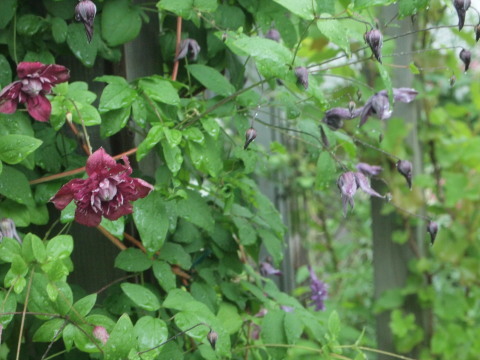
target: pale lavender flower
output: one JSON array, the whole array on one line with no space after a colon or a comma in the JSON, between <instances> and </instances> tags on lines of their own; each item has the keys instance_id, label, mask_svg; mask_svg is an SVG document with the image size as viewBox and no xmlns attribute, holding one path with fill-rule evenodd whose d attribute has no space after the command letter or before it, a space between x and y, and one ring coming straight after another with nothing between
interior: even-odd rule
<instances>
[{"instance_id":1,"label":"pale lavender flower","mask_svg":"<svg viewBox=\"0 0 480 360\"><path fill-rule=\"evenodd\" d=\"M361 190L371 196L380 197L378 198L383 198L383 196L378 193L374 190L372 189L368 179L363 173L359 172L354 173L357 184L357 185Z\"/></svg>"},{"instance_id":2,"label":"pale lavender flower","mask_svg":"<svg viewBox=\"0 0 480 360\"><path fill-rule=\"evenodd\" d=\"M315 311L325 310L325 301L328 297L328 285L318 279L312 268L309 265L310 283L310 288L312 293L311 296L312 304L315 305Z\"/></svg>"},{"instance_id":3,"label":"pale lavender flower","mask_svg":"<svg viewBox=\"0 0 480 360\"><path fill-rule=\"evenodd\" d=\"M306 67L296 67L295 70L295 74L299 83L302 84L305 89L308 89L309 82L308 79L309 75L308 71Z\"/></svg>"},{"instance_id":4,"label":"pale lavender flower","mask_svg":"<svg viewBox=\"0 0 480 360\"><path fill-rule=\"evenodd\" d=\"M175 61L177 61L186 57L189 55L189 60L193 61L197 61L196 60L201 49L197 41L193 39L188 38L183 40L182 40L180 44L180 49L178 54L174 60Z\"/></svg>"},{"instance_id":5,"label":"pale lavender flower","mask_svg":"<svg viewBox=\"0 0 480 360\"><path fill-rule=\"evenodd\" d=\"M343 127L343 120L350 120L355 118L359 116L362 112L362 108L356 109L351 110L350 108L346 108L336 107L326 111L322 121L332 129L337 130Z\"/></svg>"},{"instance_id":6,"label":"pale lavender flower","mask_svg":"<svg viewBox=\"0 0 480 360\"><path fill-rule=\"evenodd\" d=\"M273 267L271 263L267 261L260 263L260 272L262 275L263 276L274 275L278 276L282 275L282 272L279 270Z\"/></svg>"},{"instance_id":7,"label":"pale lavender flower","mask_svg":"<svg viewBox=\"0 0 480 360\"><path fill-rule=\"evenodd\" d=\"M412 189L412 164L410 161L404 160L399 160L396 165L399 173L404 176L410 189Z\"/></svg>"},{"instance_id":8,"label":"pale lavender flower","mask_svg":"<svg viewBox=\"0 0 480 360\"><path fill-rule=\"evenodd\" d=\"M347 213L347 207L349 204L352 209L354 208L354 200L353 198L357 190L360 189L368 195L383 198L385 197L379 194L379 193L372 189L368 179L363 173L359 172L346 172L341 175L337 181L337 185L341 192L342 204L345 217Z\"/></svg>"},{"instance_id":9,"label":"pale lavender flower","mask_svg":"<svg viewBox=\"0 0 480 360\"><path fill-rule=\"evenodd\" d=\"M17 240L19 243L23 243L21 239L17 233L15 224L13 220L9 218L4 218L0 220L0 243L4 236L5 237L6 237Z\"/></svg>"},{"instance_id":10,"label":"pale lavender flower","mask_svg":"<svg viewBox=\"0 0 480 360\"><path fill-rule=\"evenodd\" d=\"M365 175L370 176L375 176L379 175L382 170L382 166L372 165L365 163L361 162L356 165L357 170Z\"/></svg>"},{"instance_id":11,"label":"pale lavender flower","mask_svg":"<svg viewBox=\"0 0 480 360\"><path fill-rule=\"evenodd\" d=\"M383 37L382 33L378 30L377 29L373 29L364 34L364 36L365 40L371 49L376 59L381 63L382 63L381 58L381 49L383 45Z\"/></svg>"}]
</instances>

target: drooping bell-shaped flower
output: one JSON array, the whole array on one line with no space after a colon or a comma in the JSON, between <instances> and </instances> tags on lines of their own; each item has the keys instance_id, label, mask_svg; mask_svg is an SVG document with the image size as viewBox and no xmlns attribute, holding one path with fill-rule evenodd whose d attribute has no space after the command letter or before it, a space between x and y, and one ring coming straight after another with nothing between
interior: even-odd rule
<instances>
[{"instance_id":1,"label":"drooping bell-shaped flower","mask_svg":"<svg viewBox=\"0 0 480 360\"><path fill-rule=\"evenodd\" d=\"M354 172L345 172L339 177L337 181L337 185L341 193L342 203L344 215L346 215L347 211L347 205L349 205L353 210L354 206L354 200L353 198L356 192L358 186L356 181Z\"/></svg>"},{"instance_id":2,"label":"drooping bell-shaped flower","mask_svg":"<svg viewBox=\"0 0 480 360\"><path fill-rule=\"evenodd\" d=\"M197 41L194 39L187 38L187 39L182 40L180 44L180 49L178 54L174 60L175 61L177 61L184 58L188 55L188 59L195 62L201 49Z\"/></svg>"},{"instance_id":3,"label":"drooping bell-shaped flower","mask_svg":"<svg viewBox=\"0 0 480 360\"><path fill-rule=\"evenodd\" d=\"M470 6L471 4L471 0L454 0L453 3L457 13L459 21L458 24L459 31L463 28L465 22L466 12Z\"/></svg>"},{"instance_id":4,"label":"drooping bell-shaped flower","mask_svg":"<svg viewBox=\"0 0 480 360\"><path fill-rule=\"evenodd\" d=\"M406 160L399 160L396 165L399 173L404 176L410 189L412 189L412 169L413 167L411 162Z\"/></svg>"},{"instance_id":5,"label":"drooping bell-shaped flower","mask_svg":"<svg viewBox=\"0 0 480 360\"><path fill-rule=\"evenodd\" d=\"M382 170L382 166L372 165L365 163L361 162L356 165L357 170L367 176L375 176L379 175Z\"/></svg>"},{"instance_id":6,"label":"drooping bell-shaped flower","mask_svg":"<svg viewBox=\"0 0 480 360\"><path fill-rule=\"evenodd\" d=\"M295 70L295 74L297 78L297 82L301 84L302 84L305 89L308 89L309 82L308 81L309 74L307 68L305 67L296 67Z\"/></svg>"},{"instance_id":7,"label":"drooping bell-shaped flower","mask_svg":"<svg viewBox=\"0 0 480 360\"><path fill-rule=\"evenodd\" d=\"M216 345L218 338L218 333L212 330L209 330L211 331L207 334L207 338L212 348L215 350Z\"/></svg>"},{"instance_id":8,"label":"drooping bell-shaped flower","mask_svg":"<svg viewBox=\"0 0 480 360\"><path fill-rule=\"evenodd\" d=\"M361 109L361 113L359 126L361 126L366 123L366 122L371 115L374 115L381 120L385 120L391 117L392 113L389 102L388 94L386 90L383 90L370 97L366 103ZM393 88L393 93L394 101L408 103L413 101L418 93L415 89L407 88Z\"/></svg>"},{"instance_id":9,"label":"drooping bell-shaped flower","mask_svg":"<svg viewBox=\"0 0 480 360\"><path fill-rule=\"evenodd\" d=\"M115 220L124 215L132 213L133 209L131 202L148 195L154 187L142 179L130 177L132 169L126 156L122 158L124 164L119 164L101 148L88 157L86 166L87 179L75 179L62 186L58 192L50 199L58 209L62 210L73 200L76 205L75 220L81 224L88 226L96 226L100 224L102 216L110 220Z\"/></svg>"},{"instance_id":10,"label":"drooping bell-shaped flower","mask_svg":"<svg viewBox=\"0 0 480 360\"><path fill-rule=\"evenodd\" d=\"M431 239L431 244L433 245L438 232L438 225L437 223L433 221L429 221L428 225L427 226L427 231L430 235Z\"/></svg>"},{"instance_id":11,"label":"drooping bell-shaped flower","mask_svg":"<svg viewBox=\"0 0 480 360\"><path fill-rule=\"evenodd\" d=\"M244 150L246 150L252 141L255 140L255 139L257 135L256 130L252 127L251 127L246 131L245 135L245 139Z\"/></svg>"},{"instance_id":12,"label":"drooping bell-shaped flower","mask_svg":"<svg viewBox=\"0 0 480 360\"><path fill-rule=\"evenodd\" d=\"M43 122L49 121L51 113L51 104L45 95L49 94L52 88L57 84L67 81L70 77L68 69L63 66L52 64L46 65L39 62L20 62L17 67L18 80L6 86L0 93L0 113L10 114L15 112L19 103L25 103L29 114L36 120Z\"/></svg>"},{"instance_id":13,"label":"drooping bell-shaped flower","mask_svg":"<svg viewBox=\"0 0 480 360\"><path fill-rule=\"evenodd\" d=\"M80 0L75 9L75 17L76 21L82 22L84 25L87 38L88 42L90 43L93 37L94 31L94 21L96 13L96 5L90 0Z\"/></svg>"},{"instance_id":14,"label":"drooping bell-shaped flower","mask_svg":"<svg viewBox=\"0 0 480 360\"><path fill-rule=\"evenodd\" d=\"M362 112L362 108L358 109L354 109L337 107L326 111L322 120L322 121L332 129L337 130L343 127L344 120L350 120L355 118L359 116Z\"/></svg>"},{"instance_id":15,"label":"drooping bell-shaped flower","mask_svg":"<svg viewBox=\"0 0 480 360\"><path fill-rule=\"evenodd\" d=\"M469 68L469 67L471 60L471 52L468 50L464 49L463 48L459 54L459 58L461 59L465 66L465 73Z\"/></svg>"},{"instance_id":16,"label":"drooping bell-shaped flower","mask_svg":"<svg viewBox=\"0 0 480 360\"><path fill-rule=\"evenodd\" d=\"M381 49L383 45L383 36L381 32L377 29L373 29L364 34L364 38L366 42L369 46L372 51L373 54L377 60L381 63L382 63L381 58L382 54L381 53Z\"/></svg>"},{"instance_id":17,"label":"drooping bell-shaped flower","mask_svg":"<svg viewBox=\"0 0 480 360\"><path fill-rule=\"evenodd\" d=\"M480 38L480 23L478 24L474 27L475 35L475 39L477 43Z\"/></svg>"}]
</instances>

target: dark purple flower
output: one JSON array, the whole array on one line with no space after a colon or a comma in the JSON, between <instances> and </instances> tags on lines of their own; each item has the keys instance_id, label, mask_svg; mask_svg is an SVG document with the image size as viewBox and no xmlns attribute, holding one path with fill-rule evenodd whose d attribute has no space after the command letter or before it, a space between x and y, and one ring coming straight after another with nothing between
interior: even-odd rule
<instances>
[{"instance_id":1,"label":"dark purple flower","mask_svg":"<svg viewBox=\"0 0 480 360\"><path fill-rule=\"evenodd\" d=\"M251 142L255 139L257 135L256 130L252 127L251 127L246 131L245 135L245 139L244 150L246 150Z\"/></svg>"},{"instance_id":2,"label":"dark purple flower","mask_svg":"<svg viewBox=\"0 0 480 360\"><path fill-rule=\"evenodd\" d=\"M302 84L305 89L308 89L309 81L308 83L308 78L309 74L307 68L305 67L296 67L295 70L295 74L299 83Z\"/></svg>"},{"instance_id":3,"label":"dark purple flower","mask_svg":"<svg viewBox=\"0 0 480 360\"><path fill-rule=\"evenodd\" d=\"M337 181L337 185L341 192L343 210L345 217L347 212L347 205L349 205L353 210L354 206L354 200L353 198L357 190L360 189L368 195L377 197L384 198L384 197L371 188L368 178L364 174L360 172L346 172L341 175Z\"/></svg>"},{"instance_id":4,"label":"dark purple flower","mask_svg":"<svg viewBox=\"0 0 480 360\"><path fill-rule=\"evenodd\" d=\"M189 55L189 60L193 61L197 61L196 60L201 49L199 45L196 40L188 38L181 41L180 45L180 49L178 54L173 61L177 61L184 58L188 55Z\"/></svg>"},{"instance_id":5,"label":"dark purple flower","mask_svg":"<svg viewBox=\"0 0 480 360\"><path fill-rule=\"evenodd\" d=\"M46 65L39 62L20 62L17 67L18 80L6 86L0 93L0 113L10 114L15 112L19 103L25 103L29 114L36 120L46 122L50 118L51 110L51 104L45 95L50 93L54 85L67 81L69 78L69 70L63 66L59 65Z\"/></svg>"},{"instance_id":6,"label":"dark purple flower","mask_svg":"<svg viewBox=\"0 0 480 360\"><path fill-rule=\"evenodd\" d=\"M280 42L281 38L281 36L278 30L274 29L271 29L265 34L265 38L273 40L273 41Z\"/></svg>"},{"instance_id":7,"label":"dark purple flower","mask_svg":"<svg viewBox=\"0 0 480 360\"><path fill-rule=\"evenodd\" d=\"M93 334L96 339L97 339L104 345L106 344L110 336L106 329L102 326L95 326L93 330Z\"/></svg>"},{"instance_id":8,"label":"dark purple flower","mask_svg":"<svg viewBox=\"0 0 480 360\"><path fill-rule=\"evenodd\" d=\"M5 237L17 240L19 243L23 243L17 232L15 224L13 220L9 218L4 218L0 220L0 242Z\"/></svg>"},{"instance_id":9,"label":"dark purple flower","mask_svg":"<svg viewBox=\"0 0 480 360\"><path fill-rule=\"evenodd\" d=\"M93 37L94 29L94 21L96 13L96 7L94 3L90 0L80 0L75 9L75 17L76 21L82 22L84 25L87 38L88 42L90 43Z\"/></svg>"},{"instance_id":10,"label":"dark purple flower","mask_svg":"<svg viewBox=\"0 0 480 360\"><path fill-rule=\"evenodd\" d=\"M475 35L475 39L477 43L480 38L480 23L478 24L474 27Z\"/></svg>"},{"instance_id":11,"label":"dark purple flower","mask_svg":"<svg viewBox=\"0 0 480 360\"><path fill-rule=\"evenodd\" d=\"M383 45L383 37L382 33L378 30L377 29L373 29L364 34L364 39L371 49L376 59L381 63L382 63L381 58L381 49Z\"/></svg>"},{"instance_id":12,"label":"dark purple flower","mask_svg":"<svg viewBox=\"0 0 480 360\"><path fill-rule=\"evenodd\" d=\"M369 195L381 198L383 198L384 197L372 189L370 183L368 179L363 173L359 172L354 173L357 184L357 185L360 189Z\"/></svg>"},{"instance_id":13,"label":"dark purple flower","mask_svg":"<svg viewBox=\"0 0 480 360\"><path fill-rule=\"evenodd\" d=\"M437 223L433 221L429 221L428 225L427 226L427 231L430 235L431 239L431 243L433 246L438 230L438 225Z\"/></svg>"},{"instance_id":14,"label":"dark purple flower","mask_svg":"<svg viewBox=\"0 0 480 360\"><path fill-rule=\"evenodd\" d=\"M110 220L115 220L124 215L131 214L133 209L131 202L148 195L153 188L149 183L137 178L131 178L132 169L126 156L122 158L124 164L119 164L101 148L88 157L86 165L87 179L74 179L66 184L50 199L58 209L63 210L73 199L76 205L75 220L81 224L88 226L96 226L100 224L102 216Z\"/></svg>"},{"instance_id":15,"label":"dark purple flower","mask_svg":"<svg viewBox=\"0 0 480 360\"><path fill-rule=\"evenodd\" d=\"M282 272L279 270L273 267L270 262L266 261L260 263L260 272L262 275L263 276L274 275L278 276L282 275Z\"/></svg>"},{"instance_id":16,"label":"dark purple flower","mask_svg":"<svg viewBox=\"0 0 480 360\"><path fill-rule=\"evenodd\" d=\"M460 58L465 65L465 73L468 69L470 64L471 58L471 52L468 50L464 49L463 48L459 54L459 56Z\"/></svg>"},{"instance_id":17,"label":"dark purple flower","mask_svg":"<svg viewBox=\"0 0 480 360\"><path fill-rule=\"evenodd\" d=\"M399 173L404 176L410 189L412 189L412 163L406 160L399 160L396 165Z\"/></svg>"},{"instance_id":18,"label":"dark purple flower","mask_svg":"<svg viewBox=\"0 0 480 360\"><path fill-rule=\"evenodd\" d=\"M382 168L381 166L371 165L367 163L366 163L361 162L356 165L357 170L365 175L370 176L375 176L379 175L382 170Z\"/></svg>"},{"instance_id":19,"label":"dark purple flower","mask_svg":"<svg viewBox=\"0 0 480 360\"><path fill-rule=\"evenodd\" d=\"M454 0L453 3L455 8L457 12L458 18L459 20L458 25L459 31L463 28L465 20L466 12L470 6L472 1L468 0Z\"/></svg>"},{"instance_id":20,"label":"dark purple flower","mask_svg":"<svg viewBox=\"0 0 480 360\"><path fill-rule=\"evenodd\" d=\"M218 333L212 330L209 330L211 331L207 334L207 338L212 348L215 350L217 339L218 341Z\"/></svg>"},{"instance_id":21,"label":"dark purple flower","mask_svg":"<svg viewBox=\"0 0 480 360\"><path fill-rule=\"evenodd\" d=\"M331 129L336 130L343 127L343 120L350 120L357 117L361 114L362 108L358 109L353 109L352 111L348 108L344 108L336 107L338 108L333 108L326 111L322 121L330 127Z\"/></svg>"},{"instance_id":22,"label":"dark purple flower","mask_svg":"<svg viewBox=\"0 0 480 360\"><path fill-rule=\"evenodd\" d=\"M371 115L376 115L379 119L384 120L390 118L392 114L389 103L388 94L386 90L383 90L370 97L366 103L361 109L361 117L360 121L359 126L361 126L366 123L366 122ZM409 88L394 88L393 93L394 101L397 101L407 103L413 101L418 93L416 90Z\"/></svg>"},{"instance_id":23,"label":"dark purple flower","mask_svg":"<svg viewBox=\"0 0 480 360\"><path fill-rule=\"evenodd\" d=\"M328 285L318 279L312 268L309 265L310 283L310 288L312 293L311 296L312 304L315 305L315 311L325 310L325 301L328 297Z\"/></svg>"}]
</instances>

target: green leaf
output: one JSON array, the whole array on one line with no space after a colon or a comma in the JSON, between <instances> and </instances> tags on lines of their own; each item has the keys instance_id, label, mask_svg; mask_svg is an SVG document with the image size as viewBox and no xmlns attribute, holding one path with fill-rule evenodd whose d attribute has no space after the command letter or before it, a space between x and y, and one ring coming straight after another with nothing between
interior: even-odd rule
<instances>
[{"instance_id":1,"label":"green leaf","mask_svg":"<svg viewBox=\"0 0 480 360\"><path fill-rule=\"evenodd\" d=\"M332 20L323 20L321 19L317 21L317 26L320 32L325 36L333 43L337 45L345 51L349 57L351 53L350 46L350 42L348 36L348 29L342 24L341 20L336 20L332 18ZM323 17L331 18L327 15Z\"/></svg>"},{"instance_id":2,"label":"green leaf","mask_svg":"<svg viewBox=\"0 0 480 360\"><path fill-rule=\"evenodd\" d=\"M63 259L69 257L73 250L73 240L72 236L68 235L58 235L50 240L47 244L46 249L47 255L49 259Z\"/></svg>"},{"instance_id":3,"label":"green leaf","mask_svg":"<svg viewBox=\"0 0 480 360\"><path fill-rule=\"evenodd\" d=\"M382 5L380 6L385 6L393 3L397 0L355 0L354 3L354 9L357 10L361 10L375 6Z\"/></svg>"},{"instance_id":4,"label":"green leaf","mask_svg":"<svg viewBox=\"0 0 480 360\"><path fill-rule=\"evenodd\" d=\"M177 146L171 146L166 139L162 139L161 142L162 147L165 160L168 167L173 174L176 174L181 168L183 162L183 158L181 148Z\"/></svg>"},{"instance_id":5,"label":"green leaf","mask_svg":"<svg viewBox=\"0 0 480 360\"><path fill-rule=\"evenodd\" d=\"M0 54L0 87L3 88L12 81L12 73L10 65L8 61L5 56Z\"/></svg>"},{"instance_id":6,"label":"green leaf","mask_svg":"<svg viewBox=\"0 0 480 360\"><path fill-rule=\"evenodd\" d=\"M110 110L113 110L128 107L131 105L137 96L137 93L125 80L121 83L111 83L106 86L103 91L100 100L99 109L100 113L104 113Z\"/></svg>"},{"instance_id":7,"label":"green leaf","mask_svg":"<svg viewBox=\"0 0 480 360\"><path fill-rule=\"evenodd\" d=\"M50 20L52 28L51 27L53 39L57 43L63 43L66 41L68 32L68 26L65 20L62 19L58 17L55 17Z\"/></svg>"},{"instance_id":8,"label":"green leaf","mask_svg":"<svg viewBox=\"0 0 480 360\"><path fill-rule=\"evenodd\" d=\"M336 177L336 166L335 162L327 151L321 152L317 162L316 188L320 190L324 190L329 188Z\"/></svg>"},{"instance_id":9,"label":"green leaf","mask_svg":"<svg viewBox=\"0 0 480 360\"><path fill-rule=\"evenodd\" d=\"M341 327L340 326L340 321L339 316L336 310L333 310L329 317L328 322L328 327L329 331L332 336L333 340L339 337Z\"/></svg>"},{"instance_id":10,"label":"green leaf","mask_svg":"<svg viewBox=\"0 0 480 360\"><path fill-rule=\"evenodd\" d=\"M219 320L222 324L226 331L231 335L233 335L239 331L243 323L242 317L239 315L237 307L229 303L222 302L219 309L217 316Z\"/></svg>"},{"instance_id":11,"label":"green leaf","mask_svg":"<svg viewBox=\"0 0 480 360\"><path fill-rule=\"evenodd\" d=\"M214 229L214 221L210 207L207 204L204 198L203 199L199 193L190 190L186 190L187 198L183 199L178 202L177 207L178 215L188 221L201 228L205 229L207 232L212 233Z\"/></svg>"},{"instance_id":12,"label":"green leaf","mask_svg":"<svg viewBox=\"0 0 480 360\"><path fill-rule=\"evenodd\" d=\"M52 319L42 324L36 331L33 336L33 341L38 342L53 342L59 339L61 335L60 329L62 331L66 324L66 320L62 319Z\"/></svg>"},{"instance_id":13,"label":"green leaf","mask_svg":"<svg viewBox=\"0 0 480 360\"><path fill-rule=\"evenodd\" d=\"M149 253L153 253L159 250L163 246L169 227L170 222L167 210L166 202L160 192L154 191L145 198L137 200L134 205L133 217L143 243Z\"/></svg>"},{"instance_id":14,"label":"green leaf","mask_svg":"<svg viewBox=\"0 0 480 360\"><path fill-rule=\"evenodd\" d=\"M285 327L284 323L285 313L283 310L270 310L264 318L262 325L261 337L264 343L269 344L285 344L286 342ZM286 349L282 348L277 348L273 347L267 349L268 353L275 359L281 359L285 358Z\"/></svg>"},{"instance_id":15,"label":"green leaf","mask_svg":"<svg viewBox=\"0 0 480 360\"><path fill-rule=\"evenodd\" d=\"M390 76L386 67L378 62L376 62L378 70L388 94L390 105L390 107L393 107L394 100L393 96L393 92L392 83Z\"/></svg>"},{"instance_id":16,"label":"green leaf","mask_svg":"<svg viewBox=\"0 0 480 360\"><path fill-rule=\"evenodd\" d=\"M75 302L72 309L70 310L69 315L71 318L75 318L79 320L79 321L83 320L82 318L88 315L94 306L96 302L97 298L97 294L93 292L93 294L88 295L81 299Z\"/></svg>"},{"instance_id":17,"label":"green leaf","mask_svg":"<svg viewBox=\"0 0 480 360\"><path fill-rule=\"evenodd\" d=\"M4 136L0 136L0 160L1 160L9 164L17 164L24 160L27 156L36 150L43 142L33 137L22 135L6 135Z\"/></svg>"},{"instance_id":18,"label":"green leaf","mask_svg":"<svg viewBox=\"0 0 480 360\"><path fill-rule=\"evenodd\" d=\"M0 293L0 314L2 313L15 312L17 303L15 293L9 292L2 290ZM4 328L13 320L14 314L8 315L0 315L0 323Z\"/></svg>"},{"instance_id":19,"label":"green leaf","mask_svg":"<svg viewBox=\"0 0 480 360\"><path fill-rule=\"evenodd\" d=\"M420 11L425 9L428 6L429 2L428 0L403 0L398 2L398 9L400 18L405 18L403 17L411 16L416 14Z\"/></svg>"},{"instance_id":20,"label":"green leaf","mask_svg":"<svg viewBox=\"0 0 480 360\"><path fill-rule=\"evenodd\" d=\"M257 239L257 233L253 226L251 225L251 221L240 217L233 217L233 221L238 230L238 234L241 244L246 246L255 244Z\"/></svg>"},{"instance_id":21,"label":"green leaf","mask_svg":"<svg viewBox=\"0 0 480 360\"><path fill-rule=\"evenodd\" d=\"M262 240L265 247L268 252L272 257L275 263L279 263L283 257L283 252L284 248L283 243L283 238L280 238L270 231L263 229L259 229L258 234Z\"/></svg>"},{"instance_id":22,"label":"green leaf","mask_svg":"<svg viewBox=\"0 0 480 360\"><path fill-rule=\"evenodd\" d=\"M153 76L141 79L138 83L138 87L151 99L159 102L177 106L179 105L180 101L177 91L173 86L170 81L164 79L158 76Z\"/></svg>"},{"instance_id":23,"label":"green leaf","mask_svg":"<svg viewBox=\"0 0 480 360\"><path fill-rule=\"evenodd\" d=\"M157 311L160 307L160 303L156 295L150 290L143 286L138 284L126 283L121 283L121 289L135 305L145 310L150 311Z\"/></svg>"},{"instance_id":24,"label":"green leaf","mask_svg":"<svg viewBox=\"0 0 480 360\"><path fill-rule=\"evenodd\" d=\"M144 271L148 269L152 266L152 260L148 258L146 254L139 249L133 248L127 248L127 249L119 253L115 260L115 267L125 271L134 272L140 272Z\"/></svg>"},{"instance_id":25,"label":"green leaf","mask_svg":"<svg viewBox=\"0 0 480 360\"><path fill-rule=\"evenodd\" d=\"M227 96L234 94L235 89L231 83L217 70L208 66L196 64L194 65L188 65L187 70L203 85L208 89L218 94L218 95Z\"/></svg>"},{"instance_id":26,"label":"green leaf","mask_svg":"<svg viewBox=\"0 0 480 360\"><path fill-rule=\"evenodd\" d=\"M411 62L409 65L409 70L410 68L411 73L415 75L420 74L420 70L418 68L414 63L415 62Z\"/></svg>"},{"instance_id":27,"label":"green leaf","mask_svg":"<svg viewBox=\"0 0 480 360\"><path fill-rule=\"evenodd\" d=\"M226 44L232 51L238 55L245 56L251 56L256 62L259 72L266 77L273 77L285 78L289 70L288 68L289 64L292 60L292 54L285 46L272 40L258 37L239 36L234 33L229 32L227 36ZM222 36L222 34L218 34L218 36Z\"/></svg>"},{"instance_id":28,"label":"green leaf","mask_svg":"<svg viewBox=\"0 0 480 360\"><path fill-rule=\"evenodd\" d=\"M184 247L178 244L170 242L166 242L162 248L159 259L167 261L169 263L178 265L182 268L186 269L190 269L192 265L191 258L189 254L185 251Z\"/></svg>"},{"instance_id":29,"label":"green leaf","mask_svg":"<svg viewBox=\"0 0 480 360\"><path fill-rule=\"evenodd\" d=\"M159 124L155 124L148 132L144 140L139 144L138 149L136 155L137 161L139 161L145 157L150 151L153 147L161 141L164 136L163 125Z\"/></svg>"},{"instance_id":30,"label":"green leaf","mask_svg":"<svg viewBox=\"0 0 480 360\"><path fill-rule=\"evenodd\" d=\"M151 349L157 346L167 340L168 336L168 329L166 324L163 320L149 316L142 316L137 322L134 327L134 333L138 340L138 350L142 351ZM151 351L153 358L156 358L158 355L155 350ZM147 353L141 356L147 355L147 354Z\"/></svg>"},{"instance_id":31,"label":"green leaf","mask_svg":"<svg viewBox=\"0 0 480 360\"><path fill-rule=\"evenodd\" d=\"M100 129L101 136L105 138L109 137L115 134L125 127L130 117L131 107L121 108L116 110L112 110L102 114L102 121Z\"/></svg>"},{"instance_id":32,"label":"green leaf","mask_svg":"<svg viewBox=\"0 0 480 360\"><path fill-rule=\"evenodd\" d=\"M13 17L15 13L17 5L17 0L3 0L1 1L0 2L0 29L4 29L8 24Z\"/></svg>"},{"instance_id":33,"label":"green leaf","mask_svg":"<svg viewBox=\"0 0 480 360\"><path fill-rule=\"evenodd\" d=\"M87 67L93 67L97 55L98 41L98 35L95 33L93 37L92 42L88 45L83 24L77 23L73 23L68 26L67 39L67 43L70 49L77 59L78 59Z\"/></svg>"},{"instance_id":34,"label":"green leaf","mask_svg":"<svg viewBox=\"0 0 480 360\"><path fill-rule=\"evenodd\" d=\"M0 193L6 197L18 203L23 204L30 206L33 206L33 198L31 192L30 185L27 179L23 173L10 166L4 166L1 174L0 175Z\"/></svg>"},{"instance_id":35,"label":"green leaf","mask_svg":"<svg viewBox=\"0 0 480 360\"><path fill-rule=\"evenodd\" d=\"M160 11L164 10L172 12L179 16L183 17L189 20L193 14L192 11L194 0L162 0L157 3L157 7Z\"/></svg>"},{"instance_id":36,"label":"green leaf","mask_svg":"<svg viewBox=\"0 0 480 360\"><path fill-rule=\"evenodd\" d=\"M105 360L111 360L126 359L131 349L135 347L135 338L136 337L132 336L134 329L132 322L127 314L123 314L119 319L117 323L111 332L108 340L104 348L105 356Z\"/></svg>"},{"instance_id":37,"label":"green leaf","mask_svg":"<svg viewBox=\"0 0 480 360\"><path fill-rule=\"evenodd\" d=\"M22 253L26 260L30 262L34 260L38 261L41 264L46 261L47 258L45 246L40 238L34 234L30 233L25 236L23 240Z\"/></svg>"},{"instance_id":38,"label":"green leaf","mask_svg":"<svg viewBox=\"0 0 480 360\"><path fill-rule=\"evenodd\" d=\"M112 47L126 43L136 38L140 31L142 22L138 7L133 6L130 0L113 0L105 3L103 8L101 25L102 29L102 36L108 45Z\"/></svg>"},{"instance_id":39,"label":"green leaf","mask_svg":"<svg viewBox=\"0 0 480 360\"><path fill-rule=\"evenodd\" d=\"M159 283L162 288L167 292L175 288L176 286L176 276L172 271L170 265L164 261L155 260L153 263L153 273L155 277Z\"/></svg>"},{"instance_id":40,"label":"green leaf","mask_svg":"<svg viewBox=\"0 0 480 360\"><path fill-rule=\"evenodd\" d=\"M273 0L277 3L281 5L287 9L291 12L300 17L307 20L313 20L315 16L317 7L317 2L310 0Z\"/></svg>"},{"instance_id":41,"label":"green leaf","mask_svg":"<svg viewBox=\"0 0 480 360\"><path fill-rule=\"evenodd\" d=\"M41 28L44 22L43 18L39 16L31 14L26 14L19 17L17 21L17 25L16 27L18 34L26 36L32 36L38 32Z\"/></svg>"},{"instance_id":42,"label":"green leaf","mask_svg":"<svg viewBox=\"0 0 480 360\"><path fill-rule=\"evenodd\" d=\"M295 312L291 312L285 313L284 322L284 327L287 340L288 344L295 344L300 338L303 332L304 326L303 322L299 318Z\"/></svg>"}]
</instances>

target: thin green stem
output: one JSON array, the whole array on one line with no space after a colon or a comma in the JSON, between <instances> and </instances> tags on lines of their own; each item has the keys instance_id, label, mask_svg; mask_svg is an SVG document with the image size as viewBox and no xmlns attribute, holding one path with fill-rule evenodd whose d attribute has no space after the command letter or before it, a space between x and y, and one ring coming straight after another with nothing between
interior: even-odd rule
<instances>
[{"instance_id":1,"label":"thin green stem","mask_svg":"<svg viewBox=\"0 0 480 360\"><path fill-rule=\"evenodd\" d=\"M299 48L307 33L310 27L315 21L316 20L315 18L311 20L305 29L300 37L300 39L298 42L294 52L291 64L291 68L293 68L297 53L298 53Z\"/></svg>"},{"instance_id":2,"label":"thin green stem","mask_svg":"<svg viewBox=\"0 0 480 360\"><path fill-rule=\"evenodd\" d=\"M22 315L20 327L18 341L17 345L16 360L20 360L20 352L22 341L23 331L25 322L27 306L28 306L29 298L32 284L34 275L34 267L32 267L28 284L25 298L24 307L22 313Z\"/></svg>"},{"instance_id":3,"label":"thin green stem","mask_svg":"<svg viewBox=\"0 0 480 360\"><path fill-rule=\"evenodd\" d=\"M314 352L320 354L325 355L325 351L321 349L314 348L305 346L290 344L260 344L256 345L250 345L234 349L233 352L237 352L246 351L250 349L261 348L288 348L304 350ZM350 360L350 358L339 354L333 353L329 353L328 355L333 358L345 360Z\"/></svg>"},{"instance_id":4,"label":"thin green stem","mask_svg":"<svg viewBox=\"0 0 480 360\"><path fill-rule=\"evenodd\" d=\"M18 64L17 51L17 47L16 43L17 39L16 34L17 36L16 29L17 17L15 12L13 19L13 54L15 63Z\"/></svg>"},{"instance_id":5,"label":"thin green stem","mask_svg":"<svg viewBox=\"0 0 480 360\"><path fill-rule=\"evenodd\" d=\"M349 349L356 349L375 353L389 356L395 358L405 360L416 360L416 359L401 355L400 355L386 351L381 350L368 347L353 345L340 345L335 347L338 347L336 348Z\"/></svg>"}]
</instances>

